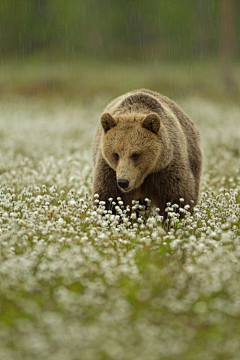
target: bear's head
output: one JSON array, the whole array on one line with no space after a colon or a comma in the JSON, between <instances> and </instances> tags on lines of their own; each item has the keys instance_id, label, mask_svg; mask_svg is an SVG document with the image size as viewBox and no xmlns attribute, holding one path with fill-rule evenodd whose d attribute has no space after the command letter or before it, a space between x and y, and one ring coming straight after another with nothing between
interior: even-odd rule
<instances>
[{"instance_id":1,"label":"bear's head","mask_svg":"<svg viewBox=\"0 0 240 360\"><path fill-rule=\"evenodd\" d=\"M161 131L161 121L158 113L151 113L147 115L139 114L123 115L114 117L109 113L104 113L101 117L101 124L103 129L102 152L104 158L109 165L116 173L117 186L125 193L140 187L147 175L155 171L158 162L163 150L160 133Z\"/></svg>"}]
</instances>

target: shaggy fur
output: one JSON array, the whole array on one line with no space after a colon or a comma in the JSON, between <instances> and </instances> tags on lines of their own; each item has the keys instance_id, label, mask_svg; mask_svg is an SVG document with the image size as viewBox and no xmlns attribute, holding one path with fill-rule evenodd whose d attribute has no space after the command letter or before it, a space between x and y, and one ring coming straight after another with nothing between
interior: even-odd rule
<instances>
[{"instance_id":1,"label":"shaggy fur","mask_svg":"<svg viewBox=\"0 0 240 360\"><path fill-rule=\"evenodd\" d=\"M150 199L152 204L158 206L162 215L168 202L180 204L179 199L183 198L185 202L181 205L190 204L190 212L198 201L202 164L202 154L199 134L194 124L180 108L172 101L163 95L149 90L142 89L127 93L113 100L106 108L101 118L93 143L94 178L93 185L93 194L99 194L99 201L105 201L109 207L109 198L115 200L120 196L125 205L131 205L133 200L139 200L143 202L145 198Z\"/></svg>"}]
</instances>

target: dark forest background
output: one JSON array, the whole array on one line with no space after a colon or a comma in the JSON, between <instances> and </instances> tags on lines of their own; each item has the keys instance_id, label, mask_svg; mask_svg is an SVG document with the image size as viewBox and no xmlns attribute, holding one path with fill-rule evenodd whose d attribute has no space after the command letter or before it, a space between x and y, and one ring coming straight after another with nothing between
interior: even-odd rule
<instances>
[{"instance_id":1,"label":"dark forest background","mask_svg":"<svg viewBox=\"0 0 240 360\"><path fill-rule=\"evenodd\" d=\"M123 64L154 64L155 68L159 67L163 64L171 64L180 68L185 64L201 63L201 67L214 63L213 67L218 66L223 88L230 93L238 90L237 69L233 67L238 63L240 56L240 2L235 0L150 0L53 0L1 0L0 5L0 57L3 74L6 70L6 64L10 64L13 59L24 62L29 66L39 58L38 66L42 66L44 62L64 60L70 64L83 60L88 66L96 67L99 62L106 64L112 63ZM19 69L22 70L20 63L18 63ZM3 75L2 85L5 81ZM143 71L149 71L141 67Z\"/></svg>"}]
</instances>

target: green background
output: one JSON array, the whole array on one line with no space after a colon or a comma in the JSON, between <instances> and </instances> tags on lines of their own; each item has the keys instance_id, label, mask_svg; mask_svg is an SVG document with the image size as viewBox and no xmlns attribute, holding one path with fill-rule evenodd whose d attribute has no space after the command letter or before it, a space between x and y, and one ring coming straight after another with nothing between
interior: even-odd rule
<instances>
[{"instance_id":1,"label":"green background","mask_svg":"<svg viewBox=\"0 0 240 360\"><path fill-rule=\"evenodd\" d=\"M92 0L88 1L78 0L12 0L0 2L0 85L2 93L12 94L35 95L53 94L89 98L106 92L111 97L129 89L143 86L148 87L174 97L181 95L196 93L204 96L223 97L229 89L222 79L224 73L221 57L221 7L224 1L212 0L154 0L150 1L142 0ZM230 87L231 97L239 92L238 82L239 74L238 68L240 35L240 2L230 1L234 7L232 20L234 30L231 37L233 43L230 63L232 83L236 85Z\"/></svg>"}]
</instances>

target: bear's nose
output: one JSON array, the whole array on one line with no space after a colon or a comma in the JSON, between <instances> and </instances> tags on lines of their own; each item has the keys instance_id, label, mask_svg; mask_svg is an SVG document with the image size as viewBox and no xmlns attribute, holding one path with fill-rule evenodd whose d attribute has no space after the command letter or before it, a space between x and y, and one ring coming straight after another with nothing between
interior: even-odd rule
<instances>
[{"instance_id":1,"label":"bear's nose","mask_svg":"<svg viewBox=\"0 0 240 360\"><path fill-rule=\"evenodd\" d=\"M129 181L125 179L118 179L117 184L118 182L118 186L124 189L126 189L128 187L129 183Z\"/></svg>"}]
</instances>

